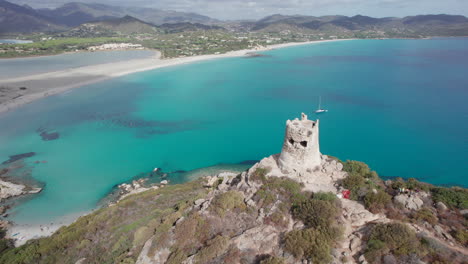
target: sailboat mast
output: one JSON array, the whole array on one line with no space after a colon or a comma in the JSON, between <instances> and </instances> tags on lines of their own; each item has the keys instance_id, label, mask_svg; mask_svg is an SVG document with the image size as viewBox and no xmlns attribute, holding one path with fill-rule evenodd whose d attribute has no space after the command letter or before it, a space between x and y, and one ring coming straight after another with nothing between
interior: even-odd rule
<instances>
[{"instance_id":1,"label":"sailboat mast","mask_svg":"<svg viewBox=\"0 0 468 264\"><path fill-rule=\"evenodd\" d=\"M321 96L319 96L319 104L318 109L321 109Z\"/></svg>"}]
</instances>

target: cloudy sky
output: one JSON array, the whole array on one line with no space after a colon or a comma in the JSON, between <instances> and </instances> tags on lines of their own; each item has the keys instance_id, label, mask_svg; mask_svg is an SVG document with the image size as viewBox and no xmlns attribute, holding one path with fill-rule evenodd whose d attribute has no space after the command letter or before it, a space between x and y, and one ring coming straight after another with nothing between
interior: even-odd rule
<instances>
[{"instance_id":1,"label":"cloudy sky","mask_svg":"<svg viewBox=\"0 0 468 264\"><path fill-rule=\"evenodd\" d=\"M400 17L419 14L459 14L468 16L468 0L9 0L9 1L22 4L26 3L34 7L55 7L67 2L75 1L101 3L105 4L148 7L188 12L194 12L220 19L257 19L269 15L278 13L285 14L298 14L319 16L322 15L346 15L350 16L358 14L367 15L377 17L393 16Z\"/></svg>"}]
</instances>

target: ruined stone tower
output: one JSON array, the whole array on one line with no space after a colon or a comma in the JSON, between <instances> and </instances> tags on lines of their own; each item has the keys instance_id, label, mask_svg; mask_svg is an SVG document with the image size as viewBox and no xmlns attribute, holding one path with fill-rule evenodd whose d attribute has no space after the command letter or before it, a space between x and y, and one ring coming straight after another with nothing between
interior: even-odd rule
<instances>
[{"instance_id":1,"label":"ruined stone tower","mask_svg":"<svg viewBox=\"0 0 468 264\"><path fill-rule=\"evenodd\" d=\"M281 153L278 160L278 167L285 173L304 171L314 171L316 167L321 165L321 154L319 148L319 121L308 120L307 116L303 112L301 119L289 120L286 123L286 132Z\"/></svg>"}]
</instances>

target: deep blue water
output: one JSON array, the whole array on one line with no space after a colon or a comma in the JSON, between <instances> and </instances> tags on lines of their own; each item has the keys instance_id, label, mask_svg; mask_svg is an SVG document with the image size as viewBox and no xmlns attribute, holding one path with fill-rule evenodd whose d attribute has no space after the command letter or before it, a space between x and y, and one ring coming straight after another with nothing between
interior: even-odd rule
<instances>
[{"instance_id":1,"label":"deep blue water","mask_svg":"<svg viewBox=\"0 0 468 264\"><path fill-rule=\"evenodd\" d=\"M20 223L47 222L67 214L91 209L117 184L160 166L166 171L191 170L223 163L237 163L247 160L257 160L280 151L286 119L298 117L304 111L312 118L320 118L320 140L322 153L336 156L343 160L352 159L366 162L382 176L415 177L434 184L454 184L467 186L468 166L467 160L468 108L466 101L468 94L468 39L463 38L424 40L358 40L318 44L288 48L265 52L266 57L221 59L139 73L73 90L68 93L47 98L33 103L0 117L0 162L15 154L36 152L36 156L25 159L34 178L46 184L42 193L23 203L12 211L12 219ZM175 173L170 176L171 182L183 182L193 177L186 173ZM40 135L41 131L60 134L57 140L44 141ZM322 95L322 105L330 111L320 116L313 114Z\"/></svg>"}]
</instances>

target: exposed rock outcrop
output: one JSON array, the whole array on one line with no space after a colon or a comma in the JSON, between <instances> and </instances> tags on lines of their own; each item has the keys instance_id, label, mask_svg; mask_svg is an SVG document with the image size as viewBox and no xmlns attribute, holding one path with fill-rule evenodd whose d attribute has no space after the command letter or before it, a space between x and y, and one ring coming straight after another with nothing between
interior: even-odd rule
<instances>
[{"instance_id":1,"label":"exposed rock outcrop","mask_svg":"<svg viewBox=\"0 0 468 264\"><path fill-rule=\"evenodd\" d=\"M419 194L412 194L414 195L406 194L402 194L395 196L394 201L406 207L407 209L412 210L419 210L424 205L424 201L421 199L421 195Z\"/></svg>"},{"instance_id":2,"label":"exposed rock outcrop","mask_svg":"<svg viewBox=\"0 0 468 264\"><path fill-rule=\"evenodd\" d=\"M151 189L157 189L160 187L156 185L148 187L143 186L147 180L148 179L138 179L140 180L135 180L130 183L124 183L119 185L118 187L120 190L119 197L119 201L130 195L139 193L150 190Z\"/></svg>"},{"instance_id":3,"label":"exposed rock outcrop","mask_svg":"<svg viewBox=\"0 0 468 264\"><path fill-rule=\"evenodd\" d=\"M33 194L38 193L43 189L39 188L32 188L28 187L25 185L8 182L0 179L0 201L14 197L26 194Z\"/></svg>"}]
</instances>

